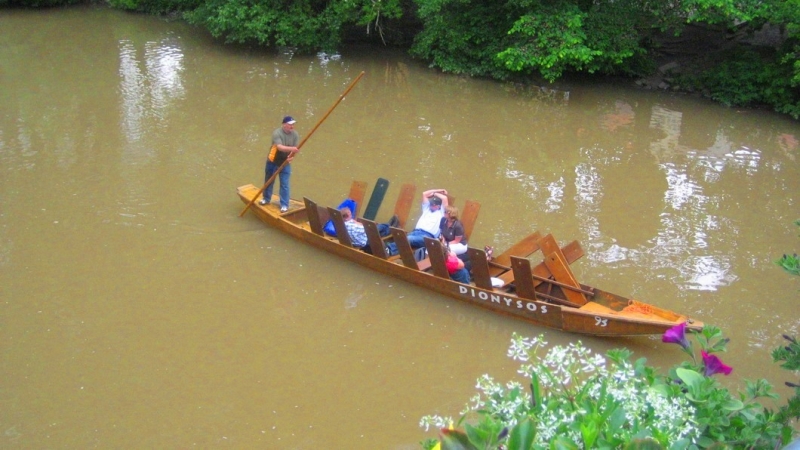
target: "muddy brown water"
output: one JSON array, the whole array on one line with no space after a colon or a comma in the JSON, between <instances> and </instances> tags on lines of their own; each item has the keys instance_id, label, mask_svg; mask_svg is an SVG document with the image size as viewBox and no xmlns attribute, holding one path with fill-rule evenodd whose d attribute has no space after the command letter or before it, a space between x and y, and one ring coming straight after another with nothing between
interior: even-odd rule
<instances>
[{"instance_id":1,"label":"muddy brown water","mask_svg":"<svg viewBox=\"0 0 800 450\"><path fill-rule=\"evenodd\" d=\"M460 201L473 198L483 205L471 243L504 248L537 228L564 243L578 238L587 254L572 267L581 282L682 312L723 328L732 341L722 359L735 370L723 383L739 390L747 379L766 378L785 396L787 375L769 361L783 333L798 334L798 281L772 263L784 253L798 250L800 124L766 111L727 108L695 98L607 83L562 83L546 87L513 85L441 74L397 52L357 48L310 56L221 45L187 24L96 8L0 12L0 337L2 344L0 399L0 446L7 448L418 448L418 441L435 435L418 428L421 415L457 415L474 391L475 379L486 372L501 380L515 379L516 365L504 355L512 332L545 336L553 345L579 341L599 352L624 345L662 369L680 362L684 354L655 338L601 339L565 334L493 314L342 261L265 227L251 214L241 218L236 186L263 181L263 164L271 133L285 113L297 117L297 129L304 137L360 71L367 75L306 143L293 167L292 195L334 206L344 197L352 180L390 179L387 201L391 205L402 183L413 182L421 189L445 187ZM383 207L378 219L387 219L391 208Z\"/></svg>"}]
</instances>

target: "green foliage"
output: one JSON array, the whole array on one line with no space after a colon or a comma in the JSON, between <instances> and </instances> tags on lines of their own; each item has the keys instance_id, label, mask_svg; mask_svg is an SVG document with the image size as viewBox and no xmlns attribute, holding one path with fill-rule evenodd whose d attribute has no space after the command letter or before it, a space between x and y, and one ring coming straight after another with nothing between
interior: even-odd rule
<instances>
[{"instance_id":1,"label":"green foliage","mask_svg":"<svg viewBox=\"0 0 800 450\"><path fill-rule=\"evenodd\" d=\"M647 75L655 68L649 56L657 46L656 32L670 31L678 35L686 24L693 23L725 29L740 37L753 33L767 23L784 31L787 38L781 48L766 53L744 52L739 47L728 56L728 62L701 75L682 81L682 85L691 85L708 92L713 99L728 105L753 106L760 104L770 105L777 111L800 119L800 0L690 0L679 2L643 2L636 0L601 0L592 2L579 0L509 0L502 2L487 0L415 0L422 29L417 35L411 53L446 72L503 79L515 76L540 76L551 82L571 72L636 75Z\"/></svg>"},{"instance_id":2,"label":"green foliage","mask_svg":"<svg viewBox=\"0 0 800 450\"><path fill-rule=\"evenodd\" d=\"M508 355L521 362L518 372L529 378L529 391L516 381L501 385L486 375L477 380L480 393L471 400L460 421L477 418L477 424L464 424L465 431L452 429L452 419L435 416L422 417L421 426L444 428L439 436L441 450L466 449L604 449L609 448L642 449L779 448L792 439L791 421L800 418L800 390L796 390L786 406L776 412L764 407L758 400L777 398L766 380L748 381L743 392L733 395L714 378L715 373L730 373L730 368L721 363L716 353L725 352L728 341L717 327L707 326L699 333L693 333L694 343L687 339L685 323L665 332L664 341L681 345L690 359L671 369L667 375L660 375L642 359L630 363L632 353L625 349L609 351L605 358L586 349L579 342L565 347L553 347L544 356L537 354L548 345L541 336L531 339L514 335ZM782 367L792 370L797 367L800 349L796 340L786 337L791 343L777 355L787 361ZM702 359L693 350L694 344L700 347Z\"/></svg>"},{"instance_id":3,"label":"green foliage","mask_svg":"<svg viewBox=\"0 0 800 450\"><path fill-rule=\"evenodd\" d=\"M29 8L50 7L67 6L86 2L83 0L0 0L0 7L25 7Z\"/></svg>"},{"instance_id":4,"label":"green foliage","mask_svg":"<svg viewBox=\"0 0 800 450\"><path fill-rule=\"evenodd\" d=\"M643 24L639 2L630 0L591 3L586 9L587 2L514 0L499 3L488 0L415 0L419 8L417 13L423 25L411 50L413 55L431 61L432 65L448 72L505 79L515 75L539 74L552 81L571 71L599 72L608 73L630 72L632 67L642 65L633 59L646 54L640 43L643 37L638 28Z\"/></svg>"},{"instance_id":5,"label":"green foliage","mask_svg":"<svg viewBox=\"0 0 800 450\"><path fill-rule=\"evenodd\" d=\"M788 345L774 349L772 353L773 362L781 363L781 367L787 370L795 372L800 371L800 342L794 337L783 335L783 338L788 341ZM783 421L795 418L800 417L800 380L795 382L789 381L785 382L786 386L794 389L795 394L786 405L781 407L777 414L779 420ZM787 259L787 255L784 255L783 259L778 262L788 273L796 276L800 276L800 271L798 271L797 256L798 255L794 254L789 268L781 262ZM784 441L791 439L791 431L788 427L784 429ZM795 225L800 226L800 220L796 220Z\"/></svg>"},{"instance_id":6,"label":"green foliage","mask_svg":"<svg viewBox=\"0 0 800 450\"><path fill-rule=\"evenodd\" d=\"M793 275L800 275L800 259L796 253L791 255L784 254L781 259L778 260L777 263L779 265L787 272Z\"/></svg>"},{"instance_id":7,"label":"green foliage","mask_svg":"<svg viewBox=\"0 0 800 450\"><path fill-rule=\"evenodd\" d=\"M645 37L637 28L641 23L644 12L637 6L639 2L596 2L588 9L583 9L576 3L562 2L539 7L520 16L508 33L511 39L507 48L499 53L498 57L509 71L528 73L537 72L549 81L559 78L566 72L630 73L636 56L642 56L646 53L642 42Z\"/></svg>"},{"instance_id":8,"label":"green foliage","mask_svg":"<svg viewBox=\"0 0 800 450\"><path fill-rule=\"evenodd\" d=\"M115 8L133 11L143 12L153 14L167 14L192 10L201 4L203 0L107 0L109 5Z\"/></svg>"},{"instance_id":9,"label":"green foliage","mask_svg":"<svg viewBox=\"0 0 800 450\"><path fill-rule=\"evenodd\" d=\"M800 259L796 253L791 255L785 254L775 262L788 273L792 275L800 276ZM794 221L795 225L800 226L800 220Z\"/></svg>"},{"instance_id":10,"label":"green foliage","mask_svg":"<svg viewBox=\"0 0 800 450\"><path fill-rule=\"evenodd\" d=\"M418 6L417 15L424 27L417 35L410 51L412 55L431 62L431 66L437 67L445 72L475 76L488 76L499 79L505 79L509 74L495 57L503 49L507 31L513 23L514 10L508 8L508 3L485 0L478 1L466 0L414 0Z\"/></svg>"},{"instance_id":11,"label":"green foliage","mask_svg":"<svg viewBox=\"0 0 800 450\"><path fill-rule=\"evenodd\" d=\"M688 22L700 22L712 24L720 24L732 26L736 23L748 22L752 20L762 13L768 2L748 0L682 0L680 9L685 15Z\"/></svg>"},{"instance_id":12,"label":"green foliage","mask_svg":"<svg viewBox=\"0 0 800 450\"><path fill-rule=\"evenodd\" d=\"M214 37L221 38L230 43L256 43L268 46L287 46L302 52L321 50L334 51L341 43L348 26L367 25L367 31L376 30L381 33L383 20L401 18L402 12L400 0L373 1L369 0L336 0L332 1L314 0L206 0L200 6L184 15L189 22L206 27Z\"/></svg>"},{"instance_id":13,"label":"green foliage","mask_svg":"<svg viewBox=\"0 0 800 450\"><path fill-rule=\"evenodd\" d=\"M697 87L707 90L711 98L729 106L752 106L762 104L772 106L776 111L787 114L795 118L800 118L800 83L793 81L795 61L790 64L770 56L765 56L752 51L737 51L728 54L724 62L696 77L684 79Z\"/></svg>"}]
</instances>

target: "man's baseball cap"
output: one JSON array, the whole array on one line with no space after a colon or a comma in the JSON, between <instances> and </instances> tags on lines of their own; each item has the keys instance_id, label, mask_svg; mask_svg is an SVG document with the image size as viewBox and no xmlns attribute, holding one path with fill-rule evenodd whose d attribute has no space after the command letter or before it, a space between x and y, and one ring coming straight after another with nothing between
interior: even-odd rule
<instances>
[{"instance_id":1,"label":"man's baseball cap","mask_svg":"<svg viewBox=\"0 0 800 450\"><path fill-rule=\"evenodd\" d=\"M282 123L287 124L295 124L296 122L293 118L292 116L285 116L283 119Z\"/></svg>"}]
</instances>

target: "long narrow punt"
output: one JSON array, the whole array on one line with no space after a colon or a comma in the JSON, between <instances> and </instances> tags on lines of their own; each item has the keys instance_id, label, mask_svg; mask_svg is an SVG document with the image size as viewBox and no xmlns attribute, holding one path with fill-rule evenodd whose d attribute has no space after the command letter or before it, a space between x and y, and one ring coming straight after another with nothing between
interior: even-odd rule
<instances>
[{"instance_id":1,"label":"long narrow punt","mask_svg":"<svg viewBox=\"0 0 800 450\"><path fill-rule=\"evenodd\" d=\"M408 248L405 231L400 228L391 228L391 235L401 252L401 256L388 256L383 245L385 240L377 234L377 226L371 220L363 219L371 247L377 249L370 254L353 247L343 228L342 219L337 210L321 205L306 197L301 201L291 200L288 212L281 213L276 203L252 206L252 211L264 223L297 239L371 269L406 281L447 296L502 314L510 315L534 324L574 333L605 336L659 335L669 328L684 322L692 329L701 329L703 324L684 315L578 283L569 266L584 254L577 240L560 248L552 236L533 233L500 254L492 261L487 261L485 251L473 248L467 250L473 264L474 281L469 284L458 283L447 277L443 259L437 255L424 261L416 261ZM407 217L409 195L413 195L413 185L404 185L394 211L403 214L402 223ZM251 184L238 187L238 195L246 205L259 189ZM341 239L324 234L323 225L328 219L333 219ZM355 182L350 193L363 199L364 183ZM541 253L541 261L534 263L533 258Z\"/></svg>"}]
</instances>

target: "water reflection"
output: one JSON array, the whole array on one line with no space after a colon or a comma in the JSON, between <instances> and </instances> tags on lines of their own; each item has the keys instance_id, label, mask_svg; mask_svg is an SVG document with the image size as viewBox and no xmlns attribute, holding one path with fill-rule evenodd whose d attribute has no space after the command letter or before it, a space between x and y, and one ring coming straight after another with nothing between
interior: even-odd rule
<instances>
[{"instance_id":1,"label":"water reflection","mask_svg":"<svg viewBox=\"0 0 800 450\"><path fill-rule=\"evenodd\" d=\"M790 160L793 161L795 160L795 153L800 146L800 142L798 140L795 136L791 134L783 133L778 136L778 142L779 146Z\"/></svg>"},{"instance_id":2,"label":"water reflection","mask_svg":"<svg viewBox=\"0 0 800 450\"><path fill-rule=\"evenodd\" d=\"M152 215L148 210L154 204L153 197L144 183L138 182L140 169L155 162L164 155L159 148L160 131L166 133L170 120L170 112L174 110L177 102L186 96L182 76L184 69L184 55L178 39L169 35L157 41L147 41L142 46L128 39L118 41L119 54L120 129L124 140L121 153L121 176L126 179L124 196L120 199L119 224L127 226L143 226L143 219Z\"/></svg>"},{"instance_id":3,"label":"water reflection","mask_svg":"<svg viewBox=\"0 0 800 450\"><path fill-rule=\"evenodd\" d=\"M601 237L599 226L598 214L599 210L599 201L602 196L602 190L601 177L597 167L592 163L580 163L575 167L576 209L577 213L580 219L580 227L582 232L588 239L588 245L599 251L602 244L598 242ZM591 153L591 149L586 149L582 152L588 158Z\"/></svg>"},{"instance_id":4,"label":"water reflection","mask_svg":"<svg viewBox=\"0 0 800 450\"><path fill-rule=\"evenodd\" d=\"M156 156L156 150L150 145L135 145L144 139L145 122L152 118L156 127L166 128L167 114L176 101L185 97L185 92L181 76L184 69L183 52L175 38L166 38L157 42L149 41L144 44L143 61L139 60L137 46L130 40L119 41L121 113L122 129L128 143L124 156L126 164L139 164L148 162Z\"/></svg>"},{"instance_id":5,"label":"water reflection","mask_svg":"<svg viewBox=\"0 0 800 450\"><path fill-rule=\"evenodd\" d=\"M602 128L612 132L616 131L618 128L630 125L633 123L635 116L634 111L632 106L626 102L618 100L614 103L615 109L614 113L609 113L604 116L602 120Z\"/></svg>"},{"instance_id":6,"label":"water reflection","mask_svg":"<svg viewBox=\"0 0 800 450\"><path fill-rule=\"evenodd\" d=\"M185 91L182 80L181 75L184 70L184 57L182 49L171 39L166 39L159 42L148 42L145 46L145 61L150 88L150 92L153 98L152 105L154 111L163 121L164 117L160 115L175 99L179 99L185 97Z\"/></svg>"},{"instance_id":7,"label":"water reflection","mask_svg":"<svg viewBox=\"0 0 800 450\"><path fill-rule=\"evenodd\" d=\"M650 152L660 161L668 161L677 154L681 150L679 141L682 118L683 114L679 111L673 111L658 105L652 108L650 119L650 128L658 130L662 132L664 136L661 140L655 141L650 144Z\"/></svg>"}]
</instances>

